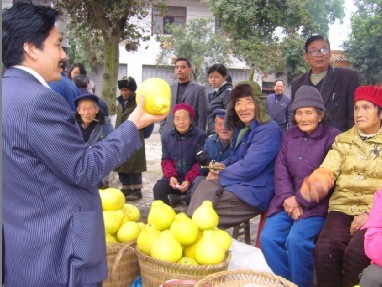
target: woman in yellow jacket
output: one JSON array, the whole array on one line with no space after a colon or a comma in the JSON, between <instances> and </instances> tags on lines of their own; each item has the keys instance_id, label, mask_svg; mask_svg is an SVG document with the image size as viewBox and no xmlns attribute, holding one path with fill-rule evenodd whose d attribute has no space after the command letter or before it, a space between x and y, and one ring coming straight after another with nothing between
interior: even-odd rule
<instances>
[{"instance_id":1,"label":"woman in yellow jacket","mask_svg":"<svg viewBox=\"0 0 382 287\"><path fill-rule=\"evenodd\" d=\"M329 202L329 212L315 247L315 266L319 287L328 286L352 287L360 282L358 277L362 270L370 264L370 260L366 255L364 249L364 235L367 230L360 230L366 223L372 202L374 193L382 187L382 131L381 127L382 87L368 86L362 86L355 90L354 103L354 115L355 127L337 136L332 148L328 153L322 165L306 178L301 188L301 193L307 201L317 201L322 199L335 184L334 191Z\"/></svg>"}]
</instances>

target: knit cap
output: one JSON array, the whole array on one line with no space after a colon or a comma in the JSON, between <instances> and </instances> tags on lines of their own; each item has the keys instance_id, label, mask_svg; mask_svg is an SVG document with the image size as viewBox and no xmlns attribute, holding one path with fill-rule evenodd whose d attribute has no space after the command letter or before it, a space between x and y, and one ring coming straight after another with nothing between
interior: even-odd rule
<instances>
[{"instance_id":1,"label":"knit cap","mask_svg":"<svg viewBox=\"0 0 382 287\"><path fill-rule=\"evenodd\" d=\"M309 86L302 86L297 90L295 98L292 104L292 110L294 114L298 108L311 107L317 108L325 111L324 102L320 93L316 88Z\"/></svg>"},{"instance_id":2,"label":"knit cap","mask_svg":"<svg viewBox=\"0 0 382 287\"><path fill-rule=\"evenodd\" d=\"M216 117L217 116L222 119L224 119L226 114L226 110L224 109L215 109L212 114L212 118L215 119Z\"/></svg>"},{"instance_id":3,"label":"knit cap","mask_svg":"<svg viewBox=\"0 0 382 287\"><path fill-rule=\"evenodd\" d=\"M176 104L173 109L172 112L173 116L175 113L175 112L181 109L183 109L187 111L190 115L191 119L195 118L194 117L194 113L195 114L194 110L192 106L185 103L179 103L181 104Z\"/></svg>"},{"instance_id":4,"label":"knit cap","mask_svg":"<svg viewBox=\"0 0 382 287\"><path fill-rule=\"evenodd\" d=\"M135 79L131 77L123 77L122 79L118 80L118 87L119 89L126 88L134 92L136 91L137 87L137 85Z\"/></svg>"},{"instance_id":5,"label":"knit cap","mask_svg":"<svg viewBox=\"0 0 382 287\"><path fill-rule=\"evenodd\" d=\"M359 100L365 100L370 102L382 108L382 87L373 86L369 85L371 86L361 86L359 87L355 90L354 101L355 102Z\"/></svg>"}]
</instances>

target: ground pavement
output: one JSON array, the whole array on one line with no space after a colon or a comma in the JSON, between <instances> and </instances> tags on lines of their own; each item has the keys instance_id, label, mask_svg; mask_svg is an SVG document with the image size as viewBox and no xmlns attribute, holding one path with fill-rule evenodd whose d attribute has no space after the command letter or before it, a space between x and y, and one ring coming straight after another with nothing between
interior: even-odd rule
<instances>
[{"instance_id":1,"label":"ground pavement","mask_svg":"<svg viewBox=\"0 0 382 287\"><path fill-rule=\"evenodd\" d=\"M150 137L145 143L146 150L147 172L143 172L143 197L140 201L130 202L139 208L141 212L141 217L142 221L146 222L148 213L153 199L153 187L157 180L162 177L161 164L160 165L161 157L161 149L160 134L155 130ZM258 227L260 216L258 216L251 219L250 223L251 237L251 244L255 246ZM121 188L121 183L119 182L117 173L111 171L110 176L110 186L112 187ZM239 236L237 240L244 242L244 236ZM226 231L232 232L232 227Z\"/></svg>"}]
</instances>

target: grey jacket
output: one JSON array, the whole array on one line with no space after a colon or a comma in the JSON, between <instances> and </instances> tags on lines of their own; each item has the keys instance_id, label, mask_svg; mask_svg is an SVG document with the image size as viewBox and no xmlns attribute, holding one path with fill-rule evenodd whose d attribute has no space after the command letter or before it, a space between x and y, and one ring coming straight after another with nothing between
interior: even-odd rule
<instances>
[{"instance_id":1,"label":"grey jacket","mask_svg":"<svg viewBox=\"0 0 382 287\"><path fill-rule=\"evenodd\" d=\"M191 80L187 86L187 87L180 102L179 103L185 103L190 105L194 108L195 112L193 123L194 126L199 128L204 131L206 130L207 118L207 95L205 86L197 82ZM170 112L166 118L166 119L161 122L160 131L161 134L167 133L171 131L173 127L173 119L172 110L175 105L178 104L176 101L177 97L178 86L178 82L171 84L171 103Z\"/></svg>"}]
</instances>

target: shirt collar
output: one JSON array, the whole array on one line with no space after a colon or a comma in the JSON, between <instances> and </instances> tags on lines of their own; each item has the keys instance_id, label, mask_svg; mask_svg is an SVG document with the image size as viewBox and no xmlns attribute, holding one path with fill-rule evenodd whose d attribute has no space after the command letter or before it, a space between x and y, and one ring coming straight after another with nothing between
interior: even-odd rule
<instances>
[{"instance_id":1,"label":"shirt collar","mask_svg":"<svg viewBox=\"0 0 382 287\"><path fill-rule=\"evenodd\" d=\"M49 85L47 83L39 73L32 69L28 67L20 65L15 65L12 67L20 69L31 74L45 87L50 89Z\"/></svg>"}]
</instances>

